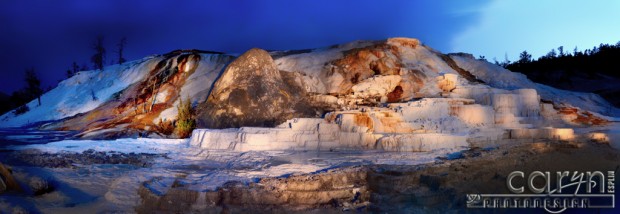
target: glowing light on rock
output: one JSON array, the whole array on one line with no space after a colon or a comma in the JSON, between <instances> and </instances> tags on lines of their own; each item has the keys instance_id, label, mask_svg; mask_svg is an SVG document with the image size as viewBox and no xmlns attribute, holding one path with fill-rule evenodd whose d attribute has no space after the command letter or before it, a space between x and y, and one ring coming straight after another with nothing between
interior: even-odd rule
<instances>
[{"instance_id":1,"label":"glowing light on rock","mask_svg":"<svg viewBox=\"0 0 620 214\"><path fill-rule=\"evenodd\" d=\"M593 132L595 133L591 133L587 134L588 139L592 140L593 141L604 143L609 143L610 140L608 135L605 133L597 132Z\"/></svg>"}]
</instances>

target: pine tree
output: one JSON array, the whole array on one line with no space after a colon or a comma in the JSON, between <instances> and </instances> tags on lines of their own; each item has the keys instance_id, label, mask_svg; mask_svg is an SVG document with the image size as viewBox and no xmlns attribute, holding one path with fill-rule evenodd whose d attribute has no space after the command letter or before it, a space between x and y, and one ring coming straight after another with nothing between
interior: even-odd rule
<instances>
[{"instance_id":1,"label":"pine tree","mask_svg":"<svg viewBox=\"0 0 620 214\"><path fill-rule=\"evenodd\" d=\"M96 53L91 57L91 61L93 62L95 70L96 69L103 70L105 59L105 53L106 51L103 45L103 41L104 39L103 35L98 35L92 47L94 51L95 50Z\"/></svg>"},{"instance_id":2,"label":"pine tree","mask_svg":"<svg viewBox=\"0 0 620 214\"><path fill-rule=\"evenodd\" d=\"M41 99L40 98L43 92L41 88L41 82L39 78L37 76L34 68L32 68L26 70L25 81L27 85L26 88L27 93L30 97L31 98L37 98L38 100L38 104L40 107L41 103Z\"/></svg>"},{"instance_id":3,"label":"pine tree","mask_svg":"<svg viewBox=\"0 0 620 214\"><path fill-rule=\"evenodd\" d=\"M557 55L555 49L551 49L545 56L547 58L552 59L556 57Z\"/></svg>"},{"instance_id":4,"label":"pine tree","mask_svg":"<svg viewBox=\"0 0 620 214\"><path fill-rule=\"evenodd\" d=\"M127 61L125 59L123 56L123 53L125 46L127 42L127 41L126 37L122 37L118 44L117 45L118 51L117 49L118 57L118 63L120 64L122 64Z\"/></svg>"},{"instance_id":5,"label":"pine tree","mask_svg":"<svg viewBox=\"0 0 620 214\"><path fill-rule=\"evenodd\" d=\"M67 78L69 78L73 76L78 73L80 69L76 62L74 61L71 66L66 72Z\"/></svg>"},{"instance_id":6,"label":"pine tree","mask_svg":"<svg viewBox=\"0 0 620 214\"><path fill-rule=\"evenodd\" d=\"M528 52L524 50L521 54L520 52L520 58L518 62L519 63L526 63L531 62L531 58L532 56Z\"/></svg>"},{"instance_id":7,"label":"pine tree","mask_svg":"<svg viewBox=\"0 0 620 214\"><path fill-rule=\"evenodd\" d=\"M73 72L73 75L77 74L78 71L79 73L80 69L77 63L74 61L72 64L72 68L71 68Z\"/></svg>"},{"instance_id":8,"label":"pine tree","mask_svg":"<svg viewBox=\"0 0 620 214\"><path fill-rule=\"evenodd\" d=\"M573 56L578 56L578 49L576 45L573 51Z\"/></svg>"}]
</instances>

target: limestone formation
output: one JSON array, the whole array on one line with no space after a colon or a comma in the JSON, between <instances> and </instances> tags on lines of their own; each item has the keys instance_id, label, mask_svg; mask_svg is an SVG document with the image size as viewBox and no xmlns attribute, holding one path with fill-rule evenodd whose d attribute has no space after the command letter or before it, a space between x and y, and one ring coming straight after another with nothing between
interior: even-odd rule
<instances>
[{"instance_id":1,"label":"limestone formation","mask_svg":"<svg viewBox=\"0 0 620 214\"><path fill-rule=\"evenodd\" d=\"M122 137L138 137L155 136L160 137L168 135L173 132L165 130L165 126L171 126L176 119L177 111L177 104L180 98L190 97L191 101L197 103L204 102L211 87L210 83L206 84L202 83L217 78L218 73L232 57L220 54L205 53L195 50L183 51L179 50L151 58L127 68L123 73L125 78L132 78L136 81L125 89L114 94L112 98L91 111L77 115L47 126L48 129L79 130L78 136L82 138L103 139Z\"/></svg>"},{"instance_id":2,"label":"limestone formation","mask_svg":"<svg viewBox=\"0 0 620 214\"><path fill-rule=\"evenodd\" d=\"M411 38L392 38L382 41L360 41L318 49L295 51L266 51L254 48L239 56L193 50L181 50L128 63L106 72L77 75L59 85L67 94L52 90L48 96L65 97L73 91L94 91L86 95L101 98L97 100L79 98L80 102L63 102L56 105L69 107L64 117L45 125L47 129L78 130L81 138L145 137L179 137L169 134L176 123L178 97L189 97L197 116L198 128L210 128L193 134L200 138L216 140L216 144L193 138L196 145L207 148L243 150L260 149L316 149L353 148L398 150L392 145L401 145L402 139L441 138L445 136L465 136L468 142L490 141L496 139L554 137L553 130L611 125L620 111L594 94L564 91L532 82L523 75L509 71L484 60L475 59L471 54L443 54ZM40 109L33 109L22 116L1 119L9 124L38 119L49 114ZM128 79L121 88L105 88L95 91L99 86L88 81L110 80L115 79ZM301 130L285 126L293 121L307 121L317 122L315 127ZM562 132L562 140L576 139L567 132ZM417 134L434 134L429 136L411 137ZM90 88L82 87L83 83L94 84ZM66 111L51 107L52 112ZM384 141L388 147L380 147ZM326 118L318 123L317 118ZM105 76L113 74L114 78Z\"/></svg>"},{"instance_id":3,"label":"limestone formation","mask_svg":"<svg viewBox=\"0 0 620 214\"><path fill-rule=\"evenodd\" d=\"M306 94L302 87L285 75L281 75L269 53L260 49L251 49L230 63L215 83L206 102L200 105L199 126L211 128L228 128L246 126L273 127L295 116L309 116L313 113L307 104L305 98Z\"/></svg>"}]
</instances>

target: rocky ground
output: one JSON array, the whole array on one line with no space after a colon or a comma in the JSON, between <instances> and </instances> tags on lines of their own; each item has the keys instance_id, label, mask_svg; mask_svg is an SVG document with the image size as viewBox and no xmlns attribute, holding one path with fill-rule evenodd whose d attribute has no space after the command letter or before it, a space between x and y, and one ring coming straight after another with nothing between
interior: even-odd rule
<instances>
[{"instance_id":1,"label":"rocky ground","mask_svg":"<svg viewBox=\"0 0 620 214\"><path fill-rule=\"evenodd\" d=\"M257 212L274 212L297 211L319 213L351 210L387 213L418 212L442 213L449 212L493 212L493 210L468 210L465 204L466 194L479 193L508 193L506 186L506 176L511 172L517 170L527 173L534 171L617 171L620 167L620 152L606 145L591 142L581 143L550 141L517 142L513 140L493 149L474 148L444 159L439 159L434 163L414 166L408 165L371 165L340 168L314 173L275 178L268 178L252 183L230 182L214 191L200 192L185 189L178 181L166 194L157 194L141 187L139 191L143 203L135 209L138 213L207 211L216 213ZM143 183L146 187L157 179ZM520 210L507 210L514 213Z\"/></svg>"},{"instance_id":2,"label":"rocky ground","mask_svg":"<svg viewBox=\"0 0 620 214\"><path fill-rule=\"evenodd\" d=\"M74 168L79 165L104 164L126 164L141 167L150 167L153 159L159 157L166 157L162 154L130 153L110 152L96 151L92 149L87 150L80 153L70 152L52 153L44 152L34 149L30 149L28 150L24 150L12 152L2 157L3 162L13 165L25 165L38 167L59 168Z\"/></svg>"},{"instance_id":3,"label":"rocky ground","mask_svg":"<svg viewBox=\"0 0 620 214\"><path fill-rule=\"evenodd\" d=\"M528 174L533 171L578 171L582 172L589 171L618 171L620 164L620 152L603 144L583 143L552 142L530 142L504 145L492 150L472 149L464 153L461 159L440 161L424 166L379 166L373 167L368 178L370 189L374 193L371 202L377 210L384 211L410 210L443 212L451 210L462 210L465 206L466 194L479 193L500 194L509 192L506 186L506 176L511 172L519 170ZM516 213L520 210L511 210ZM491 211L489 210L475 210L479 211Z\"/></svg>"},{"instance_id":4,"label":"rocky ground","mask_svg":"<svg viewBox=\"0 0 620 214\"><path fill-rule=\"evenodd\" d=\"M497 194L508 193L506 186L506 177L510 172L518 170L528 174L533 171L617 171L620 167L620 152L603 143L542 140L503 140L497 147L473 148L438 158L428 164L378 164L373 162L337 165L311 173L295 173L274 177L265 177L252 180L238 180L231 178L227 182L212 190L198 190L187 182L193 174L175 170L166 171L175 174L172 178L155 176L139 182L132 180L122 188L124 194L135 195L125 199L138 202L121 210L140 213L240 213L244 212L265 213L301 212L306 213L340 213L344 211L388 213L437 213L520 212L525 210L466 209L466 195L474 193L492 193ZM2 177L9 178L13 167L22 168L13 179L25 184L23 191L36 201L54 200L61 204L61 198L54 195L67 193L64 177L70 174L72 170L83 171L92 165L127 165L148 170L161 158L167 159L166 154L142 154L94 151L49 153L33 150L21 150L3 154L2 160L8 165ZM29 173L24 173L25 166L43 170L54 168L54 172L68 174L59 177L47 176L32 177ZM28 204L3 206L0 202L1 207L24 211L29 209ZM109 183L99 183L103 195L109 196ZM71 207L49 205L59 212L68 211ZM578 210L597 212L613 212L613 210ZM10 191L13 182L5 182ZM415 153L408 153L413 156L424 153ZM545 212L533 209L526 211ZM87 207L77 206L84 211ZM130 170L126 173L139 172ZM119 176L110 174L111 178Z\"/></svg>"}]
</instances>

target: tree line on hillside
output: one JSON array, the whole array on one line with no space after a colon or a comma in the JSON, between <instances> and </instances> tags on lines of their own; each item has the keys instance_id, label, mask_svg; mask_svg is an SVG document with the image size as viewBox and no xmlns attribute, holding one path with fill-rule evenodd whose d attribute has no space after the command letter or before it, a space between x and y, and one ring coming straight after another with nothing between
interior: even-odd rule
<instances>
[{"instance_id":1,"label":"tree line on hillside","mask_svg":"<svg viewBox=\"0 0 620 214\"><path fill-rule=\"evenodd\" d=\"M615 60L620 59L620 42L614 45L606 44L601 44L597 47L583 51L579 51L576 46L572 51L566 51L562 45L556 49L552 49L545 55L535 59L526 51L521 52L517 61L513 62L504 63L504 67L512 71L527 73L536 72L548 72L563 71L568 73L581 72L585 72L588 76L593 77L597 73L603 74L615 77L620 77L620 65ZM497 62L495 64L501 64Z\"/></svg>"},{"instance_id":2,"label":"tree line on hillside","mask_svg":"<svg viewBox=\"0 0 620 214\"><path fill-rule=\"evenodd\" d=\"M5 97L0 97L0 114L3 114L15 108L14 115L20 115L30 110L26 104L36 98L38 106L42 105L41 96L46 92L52 89L51 85L45 90L42 88L41 81L34 67L25 69L24 75L24 81L26 84L22 89L15 91L9 96ZM95 52L91 57L91 61L94 70L103 70L106 58L106 50L104 46L104 35L98 35L92 44L91 48ZM122 37L116 45L116 52L118 57L116 61L111 61L110 64L117 63L121 64L127 62L123 55L127 42L126 37ZM74 61L66 72L67 79L75 75L80 71L84 71L90 69L85 63L80 66ZM96 99L94 94L92 99Z\"/></svg>"},{"instance_id":3,"label":"tree line on hillside","mask_svg":"<svg viewBox=\"0 0 620 214\"><path fill-rule=\"evenodd\" d=\"M524 74L533 81L559 88L569 90L589 92L597 93L615 105L620 107L620 85L612 82L620 78L620 64L616 60L620 59L620 42L614 44L601 44L592 48L581 51L576 47L571 51L568 51L562 46L552 49L546 54L535 59L525 50L519 54L518 60L511 62L506 58L502 63L494 59L494 63L514 72L519 72ZM480 59L485 59L481 55Z\"/></svg>"},{"instance_id":4,"label":"tree line on hillside","mask_svg":"<svg viewBox=\"0 0 620 214\"><path fill-rule=\"evenodd\" d=\"M513 62L508 59L507 54L504 61L500 62L495 58L493 60L495 64L515 72L525 73L525 74L563 71L568 73L583 72L593 78L596 73L608 75L614 77L620 77L620 65L613 60L620 59L620 41L614 45L601 43L598 47L594 46L592 49L588 49L581 51L576 47L571 51L566 51L563 46L552 49L546 54L536 59L532 58L532 55L525 50L519 54L519 59ZM486 60L485 56L480 56L479 59Z\"/></svg>"},{"instance_id":5,"label":"tree line on hillside","mask_svg":"<svg viewBox=\"0 0 620 214\"><path fill-rule=\"evenodd\" d=\"M91 57L91 63L93 63L93 69L98 70L103 70L105 65L106 55L106 49L104 46L104 35L98 35L94 41L91 47L95 52ZM122 37L116 45L116 52L118 57L116 61L111 61L110 64L119 63L117 64L122 64L126 62L123 54L127 43L127 37ZM70 67L66 72L67 78L74 76L79 71L83 71L89 69L87 65L82 65L82 67L78 67L77 63L74 61Z\"/></svg>"}]
</instances>

